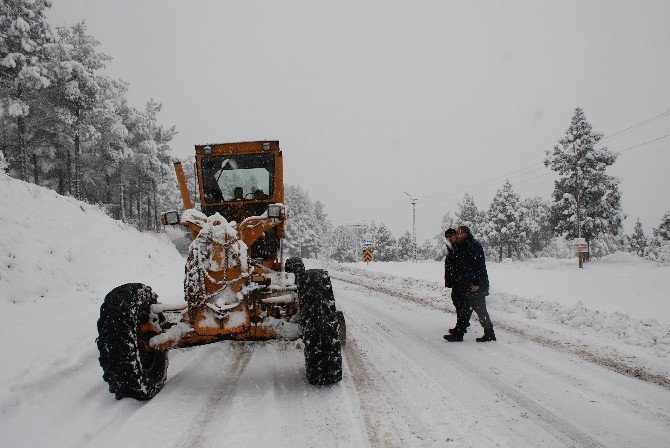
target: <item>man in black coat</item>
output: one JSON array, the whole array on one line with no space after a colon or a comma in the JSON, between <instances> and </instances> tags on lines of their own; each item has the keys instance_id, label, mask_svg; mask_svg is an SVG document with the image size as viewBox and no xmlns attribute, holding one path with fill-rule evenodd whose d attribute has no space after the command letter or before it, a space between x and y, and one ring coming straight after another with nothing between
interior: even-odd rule
<instances>
[{"instance_id":1,"label":"man in black coat","mask_svg":"<svg viewBox=\"0 0 670 448\"><path fill-rule=\"evenodd\" d=\"M485 298L489 293L489 283L483 248L480 243L475 240L466 226L459 226L456 231L456 240L457 244L456 259L453 282L453 289L464 295L466 299L466 306L463 316L464 322L469 323L472 311L476 312L484 331L483 337L477 338L477 342L495 341L496 339L492 323L486 308ZM463 340L466 326L454 330L451 334L443 336L446 340L454 342Z\"/></svg>"},{"instance_id":2,"label":"man in black coat","mask_svg":"<svg viewBox=\"0 0 670 448\"><path fill-rule=\"evenodd\" d=\"M445 287L452 289L451 294L452 302L456 311L457 321L455 327L449 330L450 334L467 332L467 328L469 325L469 321L464 320L467 311L466 296L465 291L454 286L454 281L456 277L456 269L458 264L457 257L457 253L456 230L452 228L445 230L446 245L445 268Z\"/></svg>"}]
</instances>

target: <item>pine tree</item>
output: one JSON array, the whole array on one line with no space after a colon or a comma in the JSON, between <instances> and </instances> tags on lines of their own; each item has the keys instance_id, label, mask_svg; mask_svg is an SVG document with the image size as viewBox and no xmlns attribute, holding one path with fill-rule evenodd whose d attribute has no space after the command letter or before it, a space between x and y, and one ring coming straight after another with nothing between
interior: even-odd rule
<instances>
[{"instance_id":1,"label":"pine tree","mask_svg":"<svg viewBox=\"0 0 670 448\"><path fill-rule=\"evenodd\" d=\"M442 233L442 239L438 245L435 244L429 239L424 240L423 244L419 245L417 252L418 252L418 258L422 260L432 260L437 261L443 257L443 251L444 243L443 241L444 237Z\"/></svg>"},{"instance_id":2,"label":"pine tree","mask_svg":"<svg viewBox=\"0 0 670 448\"><path fill-rule=\"evenodd\" d=\"M390 231L382 221L377 228L374 235L375 247L375 253L379 261L397 261L397 242Z\"/></svg>"},{"instance_id":3,"label":"pine tree","mask_svg":"<svg viewBox=\"0 0 670 448\"><path fill-rule=\"evenodd\" d=\"M587 120L581 108L576 108L569 127L564 136L554 148L546 153L545 165L558 173L559 178L555 183L552 208L552 221L555 232L568 238L583 237L590 244L591 240L601 234L615 235L619 233L624 215L621 210L619 186L619 180L606 174L606 169L616 161L616 155L604 147L595 147L602 138L601 134L593 132L591 124Z\"/></svg>"},{"instance_id":4,"label":"pine tree","mask_svg":"<svg viewBox=\"0 0 670 448\"><path fill-rule=\"evenodd\" d=\"M330 234L328 245L330 252L329 257L339 262L354 262L359 260L358 249L359 243L355 234L351 228L344 226L337 226Z\"/></svg>"},{"instance_id":5,"label":"pine tree","mask_svg":"<svg viewBox=\"0 0 670 448\"><path fill-rule=\"evenodd\" d=\"M28 181L28 139L29 125L28 120L35 97L40 90L49 86L50 82L46 66L49 44L54 40L50 28L45 19L45 12L51 5L47 0L5 0L0 3L0 116L5 116L3 128L11 122L16 135L15 147L19 150L15 161L16 171L20 179ZM3 136L3 152L7 149L7 136Z\"/></svg>"},{"instance_id":6,"label":"pine tree","mask_svg":"<svg viewBox=\"0 0 670 448\"><path fill-rule=\"evenodd\" d=\"M630 242L630 250L635 253L642 257L646 255L647 250L648 242L647 238L644 232L642 224L638 218L635 224L633 232L630 236L629 240Z\"/></svg>"},{"instance_id":7,"label":"pine tree","mask_svg":"<svg viewBox=\"0 0 670 448\"><path fill-rule=\"evenodd\" d=\"M537 256L543 249L549 245L553 236L553 231L551 227L550 216L551 209L549 204L539 196L528 198L522 201L521 206L521 227L526 236L529 250L532 254Z\"/></svg>"},{"instance_id":8,"label":"pine tree","mask_svg":"<svg viewBox=\"0 0 670 448\"><path fill-rule=\"evenodd\" d=\"M658 227L654 229L653 233L654 237L664 241L670 241L670 213L666 212L663 216L660 223Z\"/></svg>"},{"instance_id":9,"label":"pine tree","mask_svg":"<svg viewBox=\"0 0 670 448\"><path fill-rule=\"evenodd\" d=\"M325 207L320 201L313 202L306 191L299 186L291 185L286 185L285 192L285 202L289 210L290 216L286 226L286 245L289 255L305 257L310 256L318 257L319 253L331 244L338 245L340 251L338 257L342 259L349 257L344 254L351 250L349 246L351 238L340 233L334 238L330 230L332 225L327 218Z\"/></svg>"},{"instance_id":10,"label":"pine tree","mask_svg":"<svg viewBox=\"0 0 670 448\"><path fill-rule=\"evenodd\" d=\"M414 256L414 240L411 233L407 231L398 238L397 245L397 258L399 261L412 260Z\"/></svg>"},{"instance_id":11,"label":"pine tree","mask_svg":"<svg viewBox=\"0 0 670 448\"><path fill-rule=\"evenodd\" d=\"M650 242L648 248L648 257L653 260L662 263L670 263L670 212L665 212L658 227L653 229L653 237Z\"/></svg>"},{"instance_id":12,"label":"pine tree","mask_svg":"<svg viewBox=\"0 0 670 448\"><path fill-rule=\"evenodd\" d=\"M329 219L325 210L325 206L322 202L317 200L314 204L314 214L317 227L317 238L318 244L316 257L318 258L320 252L324 252L326 248L328 235L332 228L332 224Z\"/></svg>"},{"instance_id":13,"label":"pine tree","mask_svg":"<svg viewBox=\"0 0 670 448\"><path fill-rule=\"evenodd\" d=\"M56 101L63 111L64 124L65 132L72 138L72 150L67 152L66 156L73 159L72 165L68 165L71 184L70 189L76 198L83 198L83 188L82 181L83 177L82 156L83 146L95 137L94 128L91 123L95 116L93 112L100 97L99 70L103 69L111 58L98 50L100 43L92 36L87 34L85 22L81 22L71 27L61 27L57 28L58 40L58 62L56 70L56 80L59 96Z\"/></svg>"},{"instance_id":14,"label":"pine tree","mask_svg":"<svg viewBox=\"0 0 670 448\"><path fill-rule=\"evenodd\" d=\"M478 210L473 198L471 195L466 193L464 196L462 201L458 203L458 210L455 215L455 224L459 226L463 225L468 227L475 238L481 237L485 222L485 212Z\"/></svg>"},{"instance_id":15,"label":"pine tree","mask_svg":"<svg viewBox=\"0 0 670 448\"><path fill-rule=\"evenodd\" d=\"M504 254L504 249L507 248L507 257L512 257L514 251L518 256L526 240L525 232L521 225L521 220L520 197L514 192L510 182L506 181L504 185L495 195L489 208L487 215L487 221L484 227L483 236L488 243L497 248L500 261L502 261Z\"/></svg>"}]
</instances>

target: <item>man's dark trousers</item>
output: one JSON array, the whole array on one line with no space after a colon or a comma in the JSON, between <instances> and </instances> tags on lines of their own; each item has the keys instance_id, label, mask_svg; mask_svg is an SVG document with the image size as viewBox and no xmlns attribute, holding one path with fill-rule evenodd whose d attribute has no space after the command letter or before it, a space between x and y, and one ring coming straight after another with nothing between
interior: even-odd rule
<instances>
[{"instance_id":1,"label":"man's dark trousers","mask_svg":"<svg viewBox=\"0 0 670 448\"><path fill-rule=\"evenodd\" d=\"M465 295L465 299L466 305L463 317L464 321L469 323L473 311L477 313L480 323L484 330L485 335L491 335L494 333L493 326L486 308L486 292L481 289L475 292L467 291Z\"/></svg>"},{"instance_id":2,"label":"man's dark trousers","mask_svg":"<svg viewBox=\"0 0 670 448\"><path fill-rule=\"evenodd\" d=\"M472 311L468 308L467 296L468 292L467 289L460 288L457 286L453 286L451 295L452 301L456 310L457 321L455 329L458 334L467 332L467 327L470 325L469 322Z\"/></svg>"}]
</instances>

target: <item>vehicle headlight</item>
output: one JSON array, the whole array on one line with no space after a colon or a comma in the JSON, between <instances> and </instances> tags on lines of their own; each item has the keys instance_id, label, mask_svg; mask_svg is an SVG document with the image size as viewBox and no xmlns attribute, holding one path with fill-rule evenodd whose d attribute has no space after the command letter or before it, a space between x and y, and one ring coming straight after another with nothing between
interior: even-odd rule
<instances>
[{"instance_id":1,"label":"vehicle headlight","mask_svg":"<svg viewBox=\"0 0 670 448\"><path fill-rule=\"evenodd\" d=\"M180 218L179 213L175 210L171 211L165 212L161 214L161 223L164 225L174 225L179 224Z\"/></svg>"},{"instance_id":2,"label":"vehicle headlight","mask_svg":"<svg viewBox=\"0 0 670 448\"><path fill-rule=\"evenodd\" d=\"M271 218L279 218L281 217L283 213L284 207L282 204L270 204L268 208L268 217Z\"/></svg>"}]
</instances>

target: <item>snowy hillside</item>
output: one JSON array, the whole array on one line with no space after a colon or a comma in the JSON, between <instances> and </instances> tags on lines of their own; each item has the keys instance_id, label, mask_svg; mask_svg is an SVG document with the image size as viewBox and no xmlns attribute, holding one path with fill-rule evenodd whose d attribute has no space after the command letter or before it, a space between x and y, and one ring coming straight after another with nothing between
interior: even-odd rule
<instances>
[{"instance_id":1,"label":"snowy hillside","mask_svg":"<svg viewBox=\"0 0 670 448\"><path fill-rule=\"evenodd\" d=\"M59 195L53 191L0 174L0 338L0 375L3 379L0 389L0 413L19 404L27 387L33 387L44 379L79 368L81 363L98 364L94 341L97 334L96 323L100 305L106 293L116 286L129 282L141 282L153 286L163 301L179 301L182 288L183 259L167 239L150 234L144 234L105 215L99 208Z\"/></svg>"},{"instance_id":2,"label":"snowy hillside","mask_svg":"<svg viewBox=\"0 0 670 448\"><path fill-rule=\"evenodd\" d=\"M0 227L2 231L0 238L0 254L7 258L0 266L0 303L21 303L30 302L42 304L63 298L90 293L104 293L121 283L138 282L153 284L160 289L166 280L173 280L164 293L179 293L180 271L183 267L183 260L168 239L138 232L131 227L110 218L99 208L58 194L51 190L16 180L0 173Z\"/></svg>"}]
</instances>

